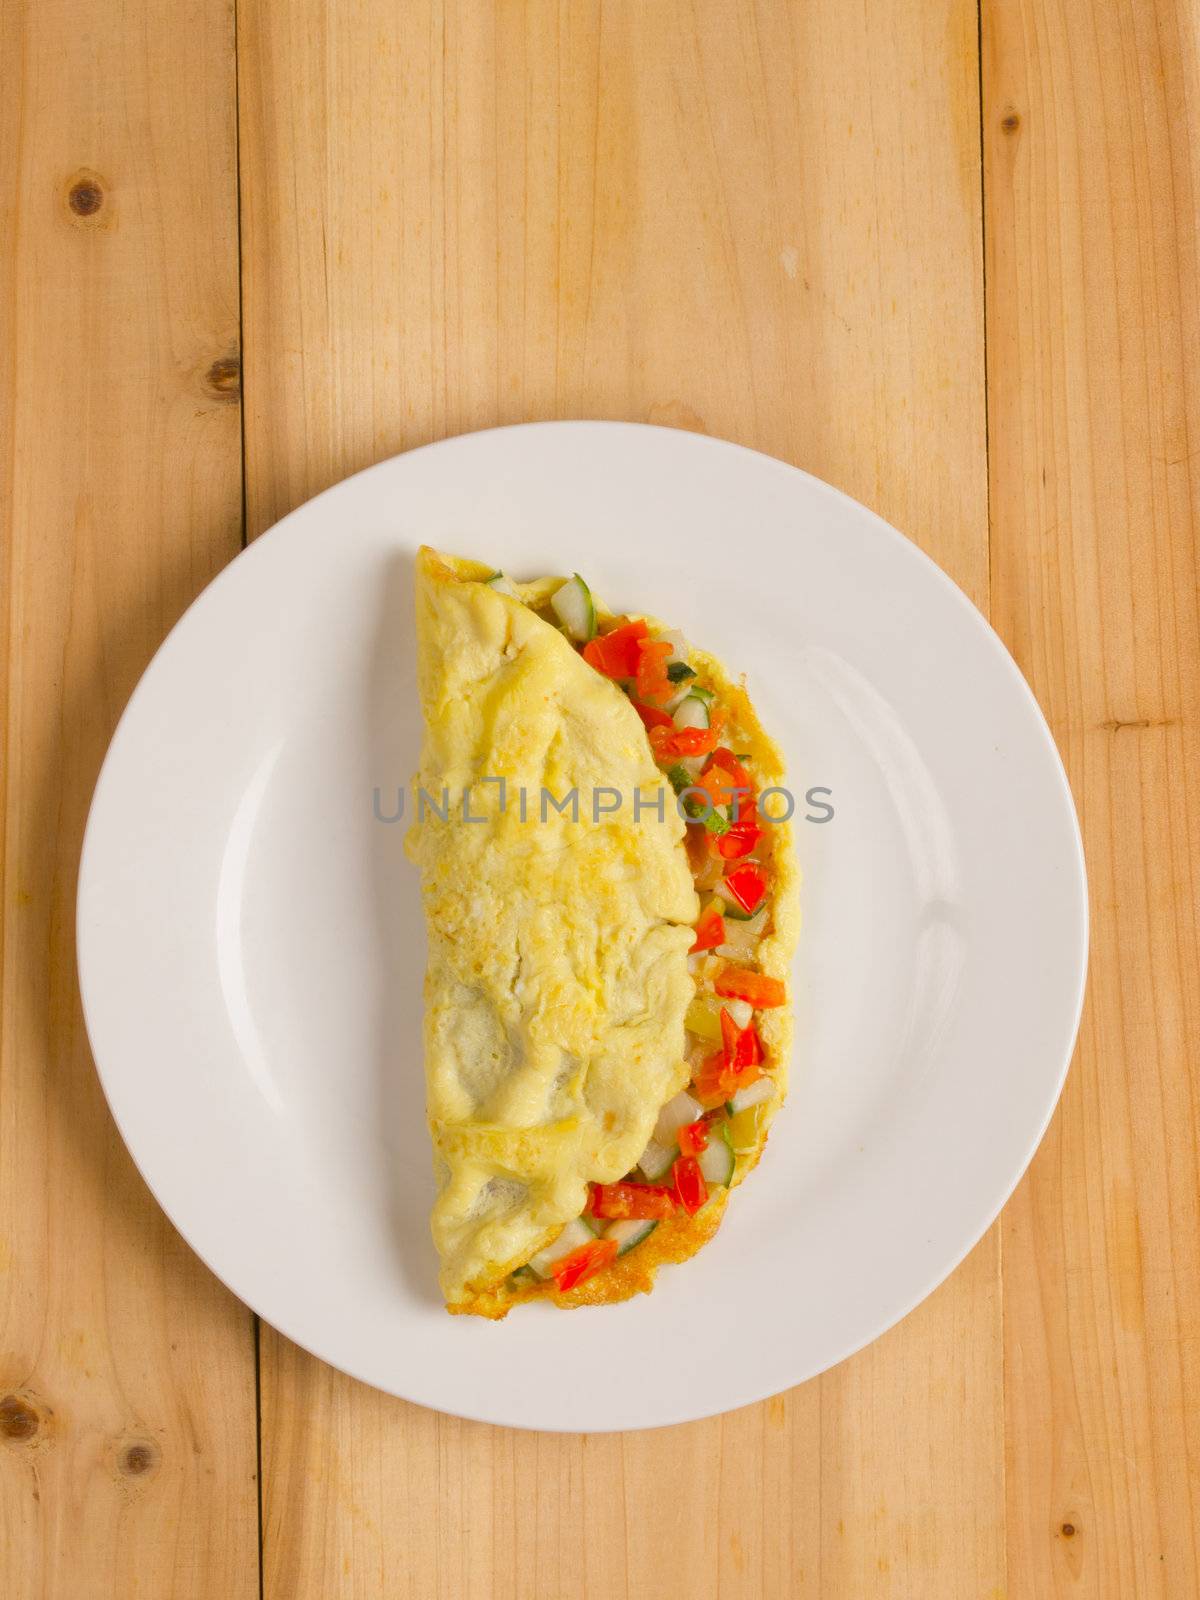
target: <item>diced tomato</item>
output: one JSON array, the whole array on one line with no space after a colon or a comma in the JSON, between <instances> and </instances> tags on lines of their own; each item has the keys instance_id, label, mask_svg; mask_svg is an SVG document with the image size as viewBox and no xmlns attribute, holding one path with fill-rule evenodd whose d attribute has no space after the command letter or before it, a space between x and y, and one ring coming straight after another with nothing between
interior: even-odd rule
<instances>
[{"instance_id":1,"label":"diced tomato","mask_svg":"<svg viewBox=\"0 0 1200 1600\"><path fill-rule=\"evenodd\" d=\"M752 792L747 785L738 785L725 769L709 764L694 782L693 787L707 795L714 807L732 806L735 797L738 803L739 819L753 805Z\"/></svg>"},{"instance_id":2,"label":"diced tomato","mask_svg":"<svg viewBox=\"0 0 1200 1600\"><path fill-rule=\"evenodd\" d=\"M747 1066L758 1067L765 1059L761 1039L752 1024L742 1031L739 1051L735 1064L740 1073Z\"/></svg>"},{"instance_id":3,"label":"diced tomato","mask_svg":"<svg viewBox=\"0 0 1200 1600\"><path fill-rule=\"evenodd\" d=\"M645 621L638 619L622 625L588 642L583 649L583 658L597 670L614 679L631 679L637 676L640 642L649 635Z\"/></svg>"},{"instance_id":4,"label":"diced tomato","mask_svg":"<svg viewBox=\"0 0 1200 1600\"><path fill-rule=\"evenodd\" d=\"M714 986L717 994L725 998L741 998L756 1008L769 1008L783 1005L786 1000L785 986L781 980L743 968L727 965L717 975Z\"/></svg>"},{"instance_id":5,"label":"diced tomato","mask_svg":"<svg viewBox=\"0 0 1200 1600\"><path fill-rule=\"evenodd\" d=\"M761 1042L752 1024L740 1030L728 1010L723 1007L720 1014L723 1048L727 1064L735 1077L740 1077L746 1068L759 1065L763 1059Z\"/></svg>"},{"instance_id":6,"label":"diced tomato","mask_svg":"<svg viewBox=\"0 0 1200 1600\"><path fill-rule=\"evenodd\" d=\"M617 1240L608 1238L595 1240L576 1249L552 1264L551 1270L557 1287L561 1293L573 1288L595 1275L616 1258L619 1246Z\"/></svg>"},{"instance_id":7,"label":"diced tomato","mask_svg":"<svg viewBox=\"0 0 1200 1600\"><path fill-rule=\"evenodd\" d=\"M659 762L707 754L714 748L720 736L724 713L719 710L712 714L712 720L709 728L678 728L670 730L657 728L651 730L650 741L654 753Z\"/></svg>"},{"instance_id":8,"label":"diced tomato","mask_svg":"<svg viewBox=\"0 0 1200 1600\"><path fill-rule=\"evenodd\" d=\"M719 746L713 752L704 770L718 768L729 775L735 785L744 788L752 788L750 776L745 768L727 747Z\"/></svg>"},{"instance_id":9,"label":"diced tomato","mask_svg":"<svg viewBox=\"0 0 1200 1600\"><path fill-rule=\"evenodd\" d=\"M714 855L724 859L739 859L750 854L763 836L763 830L758 821L756 807L752 801L749 805L743 804L738 821L732 824L724 834L709 834L708 839L708 848Z\"/></svg>"},{"instance_id":10,"label":"diced tomato","mask_svg":"<svg viewBox=\"0 0 1200 1600\"><path fill-rule=\"evenodd\" d=\"M638 656L636 672L636 685L639 698L644 701L666 703L677 691L666 674L666 663L673 650L669 642L642 638L638 644Z\"/></svg>"},{"instance_id":11,"label":"diced tomato","mask_svg":"<svg viewBox=\"0 0 1200 1600\"><path fill-rule=\"evenodd\" d=\"M724 1104L732 1091L728 1085L730 1076L726 1054L723 1049L719 1049L705 1058L699 1069L693 1076L692 1091L703 1107L711 1109Z\"/></svg>"},{"instance_id":12,"label":"diced tomato","mask_svg":"<svg viewBox=\"0 0 1200 1600\"><path fill-rule=\"evenodd\" d=\"M727 1060L732 1062L740 1031L732 1016L726 1008L722 1008L719 1019L721 1029L723 1050Z\"/></svg>"},{"instance_id":13,"label":"diced tomato","mask_svg":"<svg viewBox=\"0 0 1200 1600\"><path fill-rule=\"evenodd\" d=\"M708 1200L707 1186L702 1172L696 1159L690 1156L682 1156L674 1162L673 1173L676 1194L680 1204L689 1215L694 1215Z\"/></svg>"},{"instance_id":14,"label":"diced tomato","mask_svg":"<svg viewBox=\"0 0 1200 1600\"><path fill-rule=\"evenodd\" d=\"M700 916L695 929L695 941L688 953L694 953L716 948L725 942L725 926L723 917L714 905L710 905Z\"/></svg>"},{"instance_id":15,"label":"diced tomato","mask_svg":"<svg viewBox=\"0 0 1200 1600\"><path fill-rule=\"evenodd\" d=\"M759 1064L753 1064L737 1069L731 1066L724 1050L718 1050L706 1059L693 1077L691 1092L704 1108L710 1111L724 1105L738 1089L747 1087L763 1075Z\"/></svg>"},{"instance_id":16,"label":"diced tomato","mask_svg":"<svg viewBox=\"0 0 1200 1600\"><path fill-rule=\"evenodd\" d=\"M649 730L658 727L673 728L673 719L669 714L653 706L643 704L636 700L632 700L633 707Z\"/></svg>"},{"instance_id":17,"label":"diced tomato","mask_svg":"<svg viewBox=\"0 0 1200 1600\"><path fill-rule=\"evenodd\" d=\"M678 1144L682 1156L699 1156L708 1146L708 1124L701 1119L681 1127L678 1134Z\"/></svg>"},{"instance_id":18,"label":"diced tomato","mask_svg":"<svg viewBox=\"0 0 1200 1600\"><path fill-rule=\"evenodd\" d=\"M753 915L765 896L767 888L767 878L765 872L756 864L748 862L726 876L724 884L738 905L749 915Z\"/></svg>"},{"instance_id":19,"label":"diced tomato","mask_svg":"<svg viewBox=\"0 0 1200 1600\"><path fill-rule=\"evenodd\" d=\"M600 1219L661 1219L671 1216L674 1210L674 1195L671 1189L664 1186L624 1182L609 1184L591 1184L591 1214Z\"/></svg>"},{"instance_id":20,"label":"diced tomato","mask_svg":"<svg viewBox=\"0 0 1200 1600\"><path fill-rule=\"evenodd\" d=\"M752 1025L739 1029L727 1009L722 1008L720 1019L723 1047L706 1057L693 1079L693 1092L704 1108L710 1109L724 1103L740 1088L746 1087L760 1077L764 1054L760 1038Z\"/></svg>"},{"instance_id":21,"label":"diced tomato","mask_svg":"<svg viewBox=\"0 0 1200 1600\"><path fill-rule=\"evenodd\" d=\"M716 857L726 860L737 860L751 854L761 837L761 829L755 828L742 832L738 832L731 828L727 833L719 837L713 835L709 836L710 849Z\"/></svg>"}]
</instances>

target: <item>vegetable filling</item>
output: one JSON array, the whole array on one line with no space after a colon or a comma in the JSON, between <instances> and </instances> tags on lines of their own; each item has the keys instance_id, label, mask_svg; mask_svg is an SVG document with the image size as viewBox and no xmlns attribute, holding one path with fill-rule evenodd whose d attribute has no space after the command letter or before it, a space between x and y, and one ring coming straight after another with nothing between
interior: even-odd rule
<instances>
[{"instance_id":1,"label":"vegetable filling","mask_svg":"<svg viewBox=\"0 0 1200 1600\"><path fill-rule=\"evenodd\" d=\"M729 713L689 661L686 644L677 633L657 632L643 619L610 618L602 632L589 585L577 573L550 597L546 609L591 666L621 686L646 726L655 760L681 799L687 822L687 850L701 904L689 960L697 991L685 1020L691 1080L661 1111L653 1134L635 1169L615 1184L591 1183L586 1211L564 1226L557 1238L512 1275L515 1285L552 1282L560 1293L577 1287L643 1243L662 1221L682 1213L690 1217L706 1205L714 1189L732 1184L738 1153L753 1151L761 1128L761 1108L774 1096L774 1084L755 1023L756 1012L786 1003L783 982L755 969L759 943L771 929L772 886L750 757L736 754L721 741ZM489 581L518 598L504 573Z\"/></svg>"}]
</instances>

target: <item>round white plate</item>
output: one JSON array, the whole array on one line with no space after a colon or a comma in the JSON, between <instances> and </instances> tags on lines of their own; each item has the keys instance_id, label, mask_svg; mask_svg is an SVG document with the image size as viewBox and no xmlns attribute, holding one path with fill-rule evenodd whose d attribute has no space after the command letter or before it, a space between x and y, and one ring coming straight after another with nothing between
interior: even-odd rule
<instances>
[{"instance_id":1,"label":"round white plate","mask_svg":"<svg viewBox=\"0 0 1200 1600\"><path fill-rule=\"evenodd\" d=\"M688 433L620 424L566 423L501 429L448 441L380 464L300 507L223 571L171 633L138 687L113 739L88 819L78 899L79 968L88 1032L112 1112L145 1179L183 1236L234 1292L291 1339L351 1374L398 1395L463 1416L546 1430L605 1430L675 1423L742 1405L812 1377L875 1337L931 1292L982 1235L1024 1170L1053 1111L1076 1035L1086 963L1086 890L1078 826L1060 761L1035 701L1002 645L962 594L919 550L858 504L801 472L750 451ZM488 560L522 577L580 569L612 606L662 615L746 676L765 723L783 743L798 804L798 828L805 922L792 985L798 1008L792 1091L759 1169L737 1193L716 1241L633 1303L564 1314L544 1305L517 1309L503 1324L447 1316L437 1295L420 1042L424 940L417 882L391 814L416 765L420 728L414 678L411 559L421 541Z\"/></svg>"}]
</instances>

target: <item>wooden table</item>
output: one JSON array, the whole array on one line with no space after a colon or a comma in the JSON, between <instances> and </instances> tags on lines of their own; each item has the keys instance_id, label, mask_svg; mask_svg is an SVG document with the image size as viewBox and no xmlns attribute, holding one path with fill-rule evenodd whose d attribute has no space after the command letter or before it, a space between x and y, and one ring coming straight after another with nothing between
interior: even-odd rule
<instances>
[{"instance_id":1,"label":"wooden table","mask_svg":"<svg viewBox=\"0 0 1200 1600\"><path fill-rule=\"evenodd\" d=\"M0 1593L5 1599L618 1600L622 1597L1189 1597L1200 1589L1200 1177L1198 1166L1200 751L1196 513L1200 466L1200 11L1183 0L678 0L11 0L0 14L5 189L0 404L5 476L3 1002L0 1144ZM768 1403L690 1427L616 1437L541 1437L464 1424L365 1390L258 1325L178 1240L140 1181L107 1115L84 1038L75 984L72 905L82 826L99 763L125 699L171 623L244 542L319 489L379 457L461 430L557 416L643 419L730 437L806 466L877 509L931 553L990 616L1034 685L1066 760L1083 817L1091 875L1094 955L1080 1046L1060 1109L1027 1179L966 1264L906 1322L838 1370Z\"/></svg>"}]
</instances>

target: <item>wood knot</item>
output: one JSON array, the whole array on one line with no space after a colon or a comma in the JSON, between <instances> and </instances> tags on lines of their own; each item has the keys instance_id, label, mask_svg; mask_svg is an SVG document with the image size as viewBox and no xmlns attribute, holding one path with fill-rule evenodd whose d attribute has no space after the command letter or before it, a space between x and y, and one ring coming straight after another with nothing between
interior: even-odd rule
<instances>
[{"instance_id":1,"label":"wood knot","mask_svg":"<svg viewBox=\"0 0 1200 1600\"><path fill-rule=\"evenodd\" d=\"M118 1464L121 1471L130 1476L141 1476L150 1470L156 1462L157 1452L153 1444L146 1442L136 1442L127 1446L120 1456Z\"/></svg>"},{"instance_id":2,"label":"wood knot","mask_svg":"<svg viewBox=\"0 0 1200 1600\"><path fill-rule=\"evenodd\" d=\"M214 360L206 374L205 381L210 391L222 400L236 402L241 396L241 376L240 359L237 355Z\"/></svg>"},{"instance_id":3,"label":"wood knot","mask_svg":"<svg viewBox=\"0 0 1200 1600\"><path fill-rule=\"evenodd\" d=\"M1064 1522L1061 1526L1061 1533L1063 1537L1069 1539L1074 1537L1077 1531L1075 1526L1070 1522Z\"/></svg>"},{"instance_id":4,"label":"wood knot","mask_svg":"<svg viewBox=\"0 0 1200 1600\"><path fill-rule=\"evenodd\" d=\"M0 1400L0 1437L15 1442L26 1442L37 1434L41 1420L36 1410L25 1400L10 1393Z\"/></svg>"},{"instance_id":5,"label":"wood knot","mask_svg":"<svg viewBox=\"0 0 1200 1600\"><path fill-rule=\"evenodd\" d=\"M1003 133L1013 135L1019 130L1021 123L1020 115L1014 110L1010 110L1001 120L1000 126Z\"/></svg>"},{"instance_id":6,"label":"wood knot","mask_svg":"<svg viewBox=\"0 0 1200 1600\"><path fill-rule=\"evenodd\" d=\"M62 192L62 199L76 227L111 227L114 220L110 214L112 207L106 204L109 199L103 178L86 166L81 166L70 175Z\"/></svg>"},{"instance_id":7,"label":"wood knot","mask_svg":"<svg viewBox=\"0 0 1200 1600\"><path fill-rule=\"evenodd\" d=\"M103 203L103 194L99 186L89 180L82 180L71 187L68 197L68 203L75 214L81 216L91 216L100 210Z\"/></svg>"}]
</instances>

